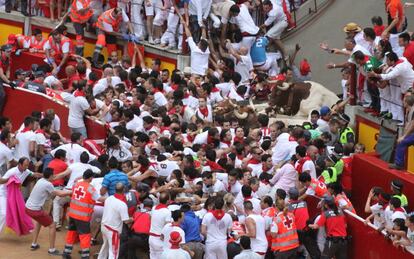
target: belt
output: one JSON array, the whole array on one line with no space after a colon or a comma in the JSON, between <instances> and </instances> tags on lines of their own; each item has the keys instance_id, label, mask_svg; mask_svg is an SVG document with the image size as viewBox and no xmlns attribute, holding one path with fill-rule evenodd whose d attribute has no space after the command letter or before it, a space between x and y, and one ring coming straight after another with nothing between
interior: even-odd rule
<instances>
[{"instance_id":1,"label":"belt","mask_svg":"<svg viewBox=\"0 0 414 259\"><path fill-rule=\"evenodd\" d=\"M150 233L149 234L151 236L158 237L162 236L160 234Z\"/></svg>"},{"instance_id":2,"label":"belt","mask_svg":"<svg viewBox=\"0 0 414 259\"><path fill-rule=\"evenodd\" d=\"M338 242L342 241L343 242L348 240L348 237L344 236L346 237L327 237L326 240L334 242Z\"/></svg>"},{"instance_id":3,"label":"belt","mask_svg":"<svg viewBox=\"0 0 414 259\"><path fill-rule=\"evenodd\" d=\"M242 32L242 36L245 37L256 37L257 35L258 34L253 35L247 32Z\"/></svg>"},{"instance_id":4,"label":"belt","mask_svg":"<svg viewBox=\"0 0 414 259\"><path fill-rule=\"evenodd\" d=\"M265 252L254 252L257 253L259 255L265 255L267 253Z\"/></svg>"}]
</instances>

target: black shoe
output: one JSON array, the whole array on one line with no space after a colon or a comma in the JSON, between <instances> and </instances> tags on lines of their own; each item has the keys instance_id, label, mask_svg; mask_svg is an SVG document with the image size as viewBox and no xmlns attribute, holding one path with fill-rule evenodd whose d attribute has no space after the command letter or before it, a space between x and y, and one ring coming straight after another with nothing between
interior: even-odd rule
<instances>
[{"instance_id":1,"label":"black shoe","mask_svg":"<svg viewBox=\"0 0 414 259\"><path fill-rule=\"evenodd\" d=\"M58 251L60 250L55 249L55 250L51 252L52 251L48 250L48 254L51 255L58 256L63 255Z\"/></svg>"},{"instance_id":2,"label":"black shoe","mask_svg":"<svg viewBox=\"0 0 414 259\"><path fill-rule=\"evenodd\" d=\"M403 167L398 165L394 163L390 163L392 164L389 164L389 169L402 170L403 170Z\"/></svg>"},{"instance_id":3,"label":"black shoe","mask_svg":"<svg viewBox=\"0 0 414 259\"><path fill-rule=\"evenodd\" d=\"M40 248L40 245L38 244L33 245L33 243L30 248L31 251L34 251Z\"/></svg>"},{"instance_id":4,"label":"black shoe","mask_svg":"<svg viewBox=\"0 0 414 259\"><path fill-rule=\"evenodd\" d=\"M21 12L21 14L27 17L28 17L32 16L27 12Z\"/></svg>"},{"instance_id":5,"label":"black shoe","mask_svg":"<svg viewBox=\"0 0 414 259\"><path fill-rule=\"evenodd\" d=\"M11 9L5 9L6 14L7 13L11 13Z\"/></svg>"},{"instance_id":6,"label":"black shoe","mask_svg":"<svg viewBox=\"0 0 414 259\"><path fill-rule=\"evenodd\" d=\"M71 259L72 258L71 255L63 253L62 255L62 259Z\"/></svg>"}]
</instances>

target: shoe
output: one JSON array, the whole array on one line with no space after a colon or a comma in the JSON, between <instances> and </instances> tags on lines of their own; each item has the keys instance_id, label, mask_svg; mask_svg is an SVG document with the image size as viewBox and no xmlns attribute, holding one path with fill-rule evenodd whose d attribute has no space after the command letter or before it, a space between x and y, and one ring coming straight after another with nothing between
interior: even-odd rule
<instances>
[{"instance_id":1,"label":"shoe","mask_svg":"<svg viewBox=\"0 0 414 259\"><path fill-rule=\"evenodd\" d=\"M389 164L389 169L402 170L403 170L403 167L398 165L394 163L390 163L392 164Z\"/></svg>"},{"instance_id":2,"label":"shoe","mask_svg":"<svg viewBox=\"0 0 414 259\"><path fill-rule=\"evenodd\" d=\"M60 250L55 249L52 251L48 250L48 254L51 255L58 256L63 255L58 251Z\"/></svg>"},{"instance_id":3,"label":"shoe","mask_svg":"<svg viewBox=\"0 0 414 259\"><path fill-rule=\"evenodd\" d=\"M152 36L149 36L148 40L149 44L154 44L154 40L153 40Z\"/></svg>"},{"instance_id":4,"label":"shoe","mask_svg":"<svg viewBox=\"0 0 414 259\"><path fill-rule=\"evenodd\" d=\"M62 255L62 259L71 259L72 258L71 255L63 253Z\"/></svg>"},{"instance_id":5,"label":"shoe","mask_svg":"<svg viewBox=\"0 0 414 259\"><path fill-rule=\"evenodd\" d=\"M21 14L27 17L28 17L32 16L27 12L21 12Z\"/></svg>"},{"instance_id":6,"label":"shoe","mask_svg":"<svg viewBox=\"0 0 414 259\"><path fill-rule=\"evenodd\" d=\"M155 44L157 45L161 43L161 40L159 39L155 39L154 41L154 45Z\"/></svg>"},{"instance_id":7,"label":"shoe","mask_svg":"<svg viewBox=\"0 0 414 259\"><path fill-rule=\"evenodd\" d=\"M33 245L33 243L30 248L31 251L34 251L40 248L40 245L38 244Z\"/></svg>"},{"instance_id":8,"label":"shoe","mask_svg":"<svg viewBox=\"0 0 414 259\"><path fill-rule=\"evenodd\" d=\"M5 9L6 14L7 13L11 13L11 9Z\"/></svg>"}]
</instances>

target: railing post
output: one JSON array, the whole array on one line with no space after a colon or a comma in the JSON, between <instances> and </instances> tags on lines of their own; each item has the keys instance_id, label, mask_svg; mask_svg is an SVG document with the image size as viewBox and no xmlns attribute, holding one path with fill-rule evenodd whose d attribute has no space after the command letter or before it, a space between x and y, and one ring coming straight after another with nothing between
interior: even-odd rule
<instances>
[{"instance_id":1,"label":"railing post","mask_svg":"<svg viewBox=\"0 0 414 259\"><path fill-rule=\"evenodd\" d=\"M317 4L317 0L314 0L315 13L319 12L318 11Z\"/></svg>"}]
</instances>

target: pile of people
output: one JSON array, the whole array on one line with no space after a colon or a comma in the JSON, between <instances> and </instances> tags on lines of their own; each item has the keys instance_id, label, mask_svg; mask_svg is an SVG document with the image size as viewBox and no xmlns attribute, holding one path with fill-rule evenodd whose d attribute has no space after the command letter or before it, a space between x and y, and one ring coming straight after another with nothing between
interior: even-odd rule
<instances>
[{"instance_id":1,"label":"pile of people","mask_svg":"<svg viewBox=\"0 0 414 259\"><path fill-rule=\"evenodd\" d=\"M191 68L183 71L161 69L161 60L154 59L148 68L137 45L144 36L136 31L144 29L140 14L143 2L131 4L131 22L126 14L126 2L119 2L107 10L96 13L92 1L74 1L68 14L77 33L75 49L63 25L54 30L48 39L42 39L41 30L33 30L33 36L10 35L8 43L1 47L0 72L1 83L52 96L69 104L68 126L71 131L70 140L61 135L61 117L54 110L34 111L25 118L18 130L13 129L12 121L6 117L0 117L0 229L6 225L13 228L17 220L22 227L20 235L33 231L32 251L39 249L38 238L41 227L48 227L50 235L49 254L71 258L74 245L79 240L81 258L90 258L91 246L101 245L97 258L238 258L347 258L348 235L346 224L345 211L356 213L349 198L352 193L352 154L364 152L364 146L357 143L344 107L350 98L344 90L344 98L331 107L325 106L311 112L309 120L300 125L288 125L265 114L232 112L248 98L264 101L279 87L285 90L310 79L310 66L304 59L297 68L294 61L300 45L288 56L279 37L290 24L285 1L277 2L265 0L260 5L266 14L264 24L257 25L249 11L258 3L249 1L237 4L231 1L217 2L176 1L170 6L162 6L162 1L145 3L149 41L175 47L178 23L184 29L190 50ZM329 64L328 68L343 68L345 82L351 73L347 70L353 62L359 68L362 93L366 84L371 90L371 101L360 96L360 101L384 112L391 112L395 119L405 122L405 130L397 148L394 168L403 169L407 147L414 142L414 100L411 77L414 73L408 57L411 44L407 39L401 6L391 1L389 27L381 27L379 17L374 18L376 27L362 30L358 25L350 22L344 29L347 34L345 50L332 49L324 42L320 47L329 52L348 56L349 60L342 64ZM397 245L413 247L414 218L403 209L408 203L402 194L402 183L393 180L393 195L374 187L367 202L366 213L373 213L368 219L387 231ZM19 54L23 51L44 53L45 64L33 64L31 71L16 70L14 75L10 75L11 53ZM85 114L104 121L109 133L102 145L89 138L84 119ZM83 36L86 24L96 19L97 41L93 57L84 57ZM115 45L118 37L135 45L132 57L125 55L120 60ZM310 218L306 200L311 196L320 199L320 216ZM56 230L62 230L67 225L66 245L59 252L55 246ZM404 94L404 110L395 103L383 106L384 99L397 101ZM4 88L0 85L0 115L5 102ZM170 9L166 32L161 33L166 11ZM108 61L103 60L101 52L105 46L110 54ZM279 53L267 52L267 45L275 45ZM399 37L403 52L392 41ZM373 91L385 92L381 101ZM212 19L213 25L208 28L206 18ZM382 39L375 43L376 35L381 35Z\"/></svg>"}]
</instances>

